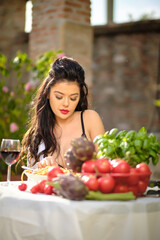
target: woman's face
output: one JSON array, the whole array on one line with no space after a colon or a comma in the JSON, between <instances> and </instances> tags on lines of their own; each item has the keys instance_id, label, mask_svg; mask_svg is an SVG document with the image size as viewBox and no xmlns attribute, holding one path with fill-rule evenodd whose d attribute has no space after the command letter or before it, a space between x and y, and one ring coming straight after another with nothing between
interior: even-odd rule
<instances>
[{"instance_id":1,"label":"woman's face","mask_svg":"<svg viewBox=\"0 0 160 240\"><path fill-rule=\"evenodd\" d=\"M52 87L51 87L49 95L49 101L51 108L55 115L56 119L66 119L71 116L74 112L77 106L80 99L80 88L77 82L72 82L65 80L65 81L57 83Z\"/></svg>"}]
</instances>

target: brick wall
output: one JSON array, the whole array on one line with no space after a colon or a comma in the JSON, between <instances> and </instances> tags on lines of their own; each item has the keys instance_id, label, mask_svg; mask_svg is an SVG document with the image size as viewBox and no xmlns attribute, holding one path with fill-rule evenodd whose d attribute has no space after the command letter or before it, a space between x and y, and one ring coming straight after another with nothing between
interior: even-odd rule
<instances>
[{"instance_id":1,"label":"brick wall","mask_svg":"<svg viewBox=\"0 0 160 240\"><path fill-rule=\"evenodd\" d=\"M157 114L152 115L155 108L153 103L156 91L156 85L158 74L158 55L160 39L160 21L151 21L147 22L141 22L99 27L98 26L94 28L94 41L93 72L93 87L92 91L93 95L93 105L103 118L106 130L110 130L111 128L116 127L119 129L138 129L143 126L148 128L151 123L151 130L154 131L160 130L160 121Z\"/></svg>"},{"instance_id":2,"label":"brick wall","mask_svg":"<svg viewBox=\"0 0 160 240\"><path fill-rule=\"evenodd\" d=\"M61 45L60 46L59 31L60 26L63 22L67 21L75 23L80 24L90 25L90 0L37 0L33 0L33 28L30 37L29 45L30 47L30 54L33 59L38 55L46 51L53 49L60 49Z\"/></svg>"},{"instance_id":3,"label":"brick wall","mask_svg":"<svg viewBox=\"0 0 160 240\"><path fill-rule=\"evenodd\" d=\"M24 33L25 17L25 8L26 0L13 0L11 5L9 1L1 0L0 3L0 20L2 23L0 41L0 51L10 58L12 58L18 50L29 53L30 57L34 60L38 56L46 51L55 50L62 50L66 55L74 58L82 64L85 69L88 83L91 87L92 77L91 71L93 34L92 28L90 25L90 0L32 0L33 5L32 14L33 12L32 20L33 18L32 30L30 34ZM15 76L11 76L7 83L11 88L15 83ZM28 78L28 74L24 75ZM26 81L25 76L23 80Z\"/></svg>"}]
</instances>

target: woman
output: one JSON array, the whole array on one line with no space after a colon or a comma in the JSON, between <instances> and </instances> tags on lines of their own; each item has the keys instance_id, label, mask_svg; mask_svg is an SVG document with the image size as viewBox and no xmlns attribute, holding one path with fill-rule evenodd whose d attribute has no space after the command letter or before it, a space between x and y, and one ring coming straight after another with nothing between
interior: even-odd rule
<instances>
[{"instance_id":1,"label":"woman","mask_svg":"<svg viewBox=\"0 0 160 240\"><path fill-rule=\"evenodd\" d=\"M65 168L67 167L64 159L64 154L70 147L70 143L73 138L79 138L82 134L86 136L88 140L93 141L96 136L100 134L104 134L105 132L103 124L97 112L88 109L88 100L87 102L88 89L85 80L85 74L83 69L77 62L70 58L64 57L56 60L52 66L48 76L40 87L34 102L34 112L31 124L29 129L25 135L22 142L22 149L21 156L27 156L29 166L37 165L40 168L50 165L60 165Z\"/></svg>"}]
</instances>

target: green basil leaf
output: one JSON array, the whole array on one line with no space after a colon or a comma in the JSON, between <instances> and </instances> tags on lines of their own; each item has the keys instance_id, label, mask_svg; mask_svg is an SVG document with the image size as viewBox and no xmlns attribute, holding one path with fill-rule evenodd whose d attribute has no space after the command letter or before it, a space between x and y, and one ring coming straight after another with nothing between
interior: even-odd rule
<instances>
[{"instance_id":1,"label":"green basil leaf","mask_svg":"<svg viewBox=\"0 0 160 240\"><path fill-rule=\"evenodd\" d=\"M134 138L136 134L137 133L133 130L129 131L125 136L128 140L130 140Z\"/></svg>"},{"instance_id":2,"label":"green basil leaf","mask_svg":"<svg viewBox=\"0 0 160 240\"><path fill-rule=\"evenodd\" d=\"M143 140L144 140L149 137L147 136L146 132L138 132L136 135L136 139Z\"/></svg>"},{"instance_id":3,"label":"green basil leaf","mask_svg":"<svg viewBox=\"0 0 160 240\"><path fill-rule=\"evenodd\" d=\"M159 160L158 156L157 156L153 158L152 156L152 161L153 165L156 165L157 164Z\"/></svg>"},{"instance_id":4,"label":"green basil leaf","mask_svg":"<svg viewBox=\"0 0 160 240\"><path fill-rule=\"evenodd\" d=\"M152 132L149 136L149 140L152 142L155 142L156 141L156 137Z\"/></svg>"},{"instance_id":5,"label":"green basil leaf","mask_svg":"<svg viewBox=\"0 0 160 240\"><path fill-rule=\"evenodd\" d=\"M116 139L122 139L124 137L126 137L124 136L128 133L127 132L126 130L124 130L120 131L116 136Z\"/></svg>"},{"instance_id":6,"label":"green basil leaf","mask_svg":"<svg viewBox=\"0 0 160 240\"><path fill-rule=\"evenodd\" d=\"M140 150L142 146L142 141L137 139L135 140L134 141L134 145L136 149L136 150Z\"/></svg>"},{"instance_id":7,"label":"green basil leaf","mask_svg":"<svg viewBox=\"0 0 160 240\"><path fill-rule=\"evenodd\" d=\"M116 128L114 128L110 130L109 135L110 135L114 136L118 131L118 129Z\"/></svg>"},{"instance_id":8,"label":"green basil leaf","mask_svg":"<svg viewBox=\"0 0 160 240\"><path fill-rule=\"evenodd\" d=\"M143 148L144 149L148 149L150 144L149 145L149 140L147 139L145 139L143 143L142 149Z\"/></svg>"},{"instance_id":9,"label":"green basil leaf","mask_svg":"<svg viewBox=\"0 0 160 240\"><path fill-rule=\"evenodd\" d=\"M147 133L147 131L145 127L143 127L139 130L139 134L141 132Z\"/></svg>"}]
</instances>

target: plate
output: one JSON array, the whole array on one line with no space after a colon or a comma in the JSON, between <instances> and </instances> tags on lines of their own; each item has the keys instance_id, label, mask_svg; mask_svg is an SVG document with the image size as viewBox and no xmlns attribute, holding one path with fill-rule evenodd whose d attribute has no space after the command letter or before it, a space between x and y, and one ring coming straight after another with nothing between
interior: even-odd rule
<instances>
[{"instance_id":1,"label":"plate","mask_svg":"<svg viewBox=\"0 0 160 240\"><path fill-rule=\"evenodd\" d=\"M30 173L26 171L25 170L25 174L28 178L28 180L33 181L37 183L43 180L47 180L47 175L41 175Z\"/></svg>"}]
</instances>

